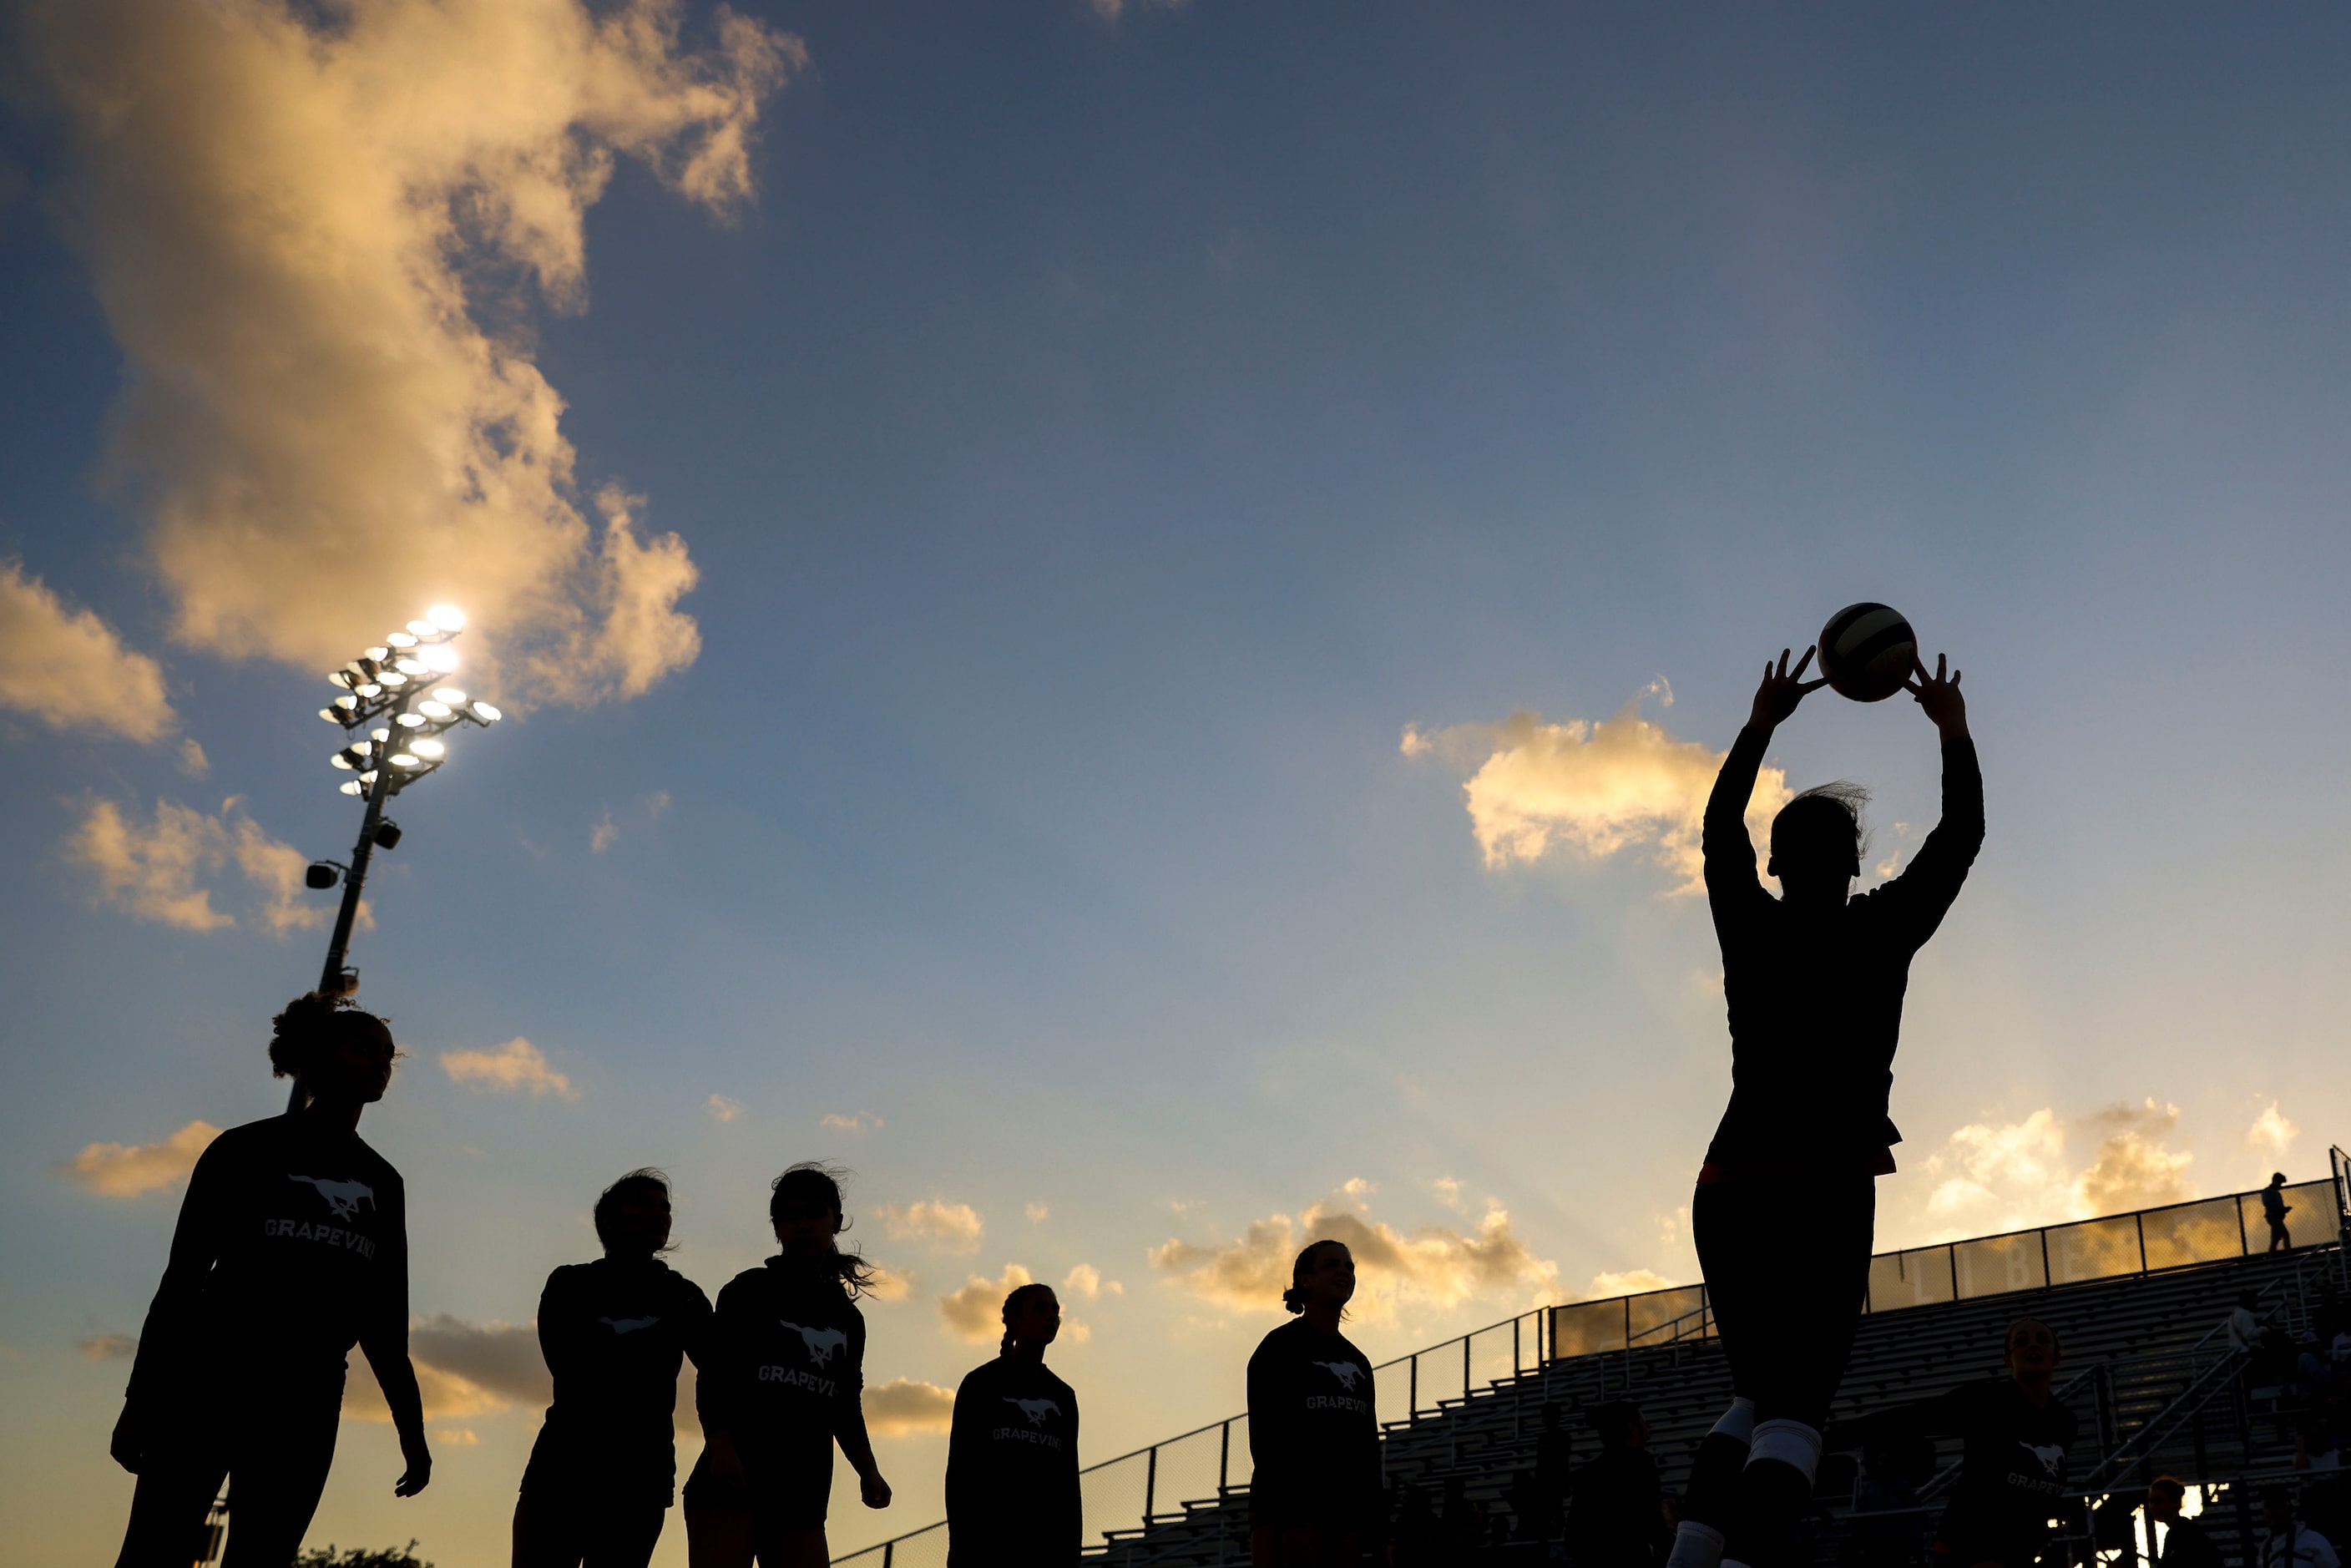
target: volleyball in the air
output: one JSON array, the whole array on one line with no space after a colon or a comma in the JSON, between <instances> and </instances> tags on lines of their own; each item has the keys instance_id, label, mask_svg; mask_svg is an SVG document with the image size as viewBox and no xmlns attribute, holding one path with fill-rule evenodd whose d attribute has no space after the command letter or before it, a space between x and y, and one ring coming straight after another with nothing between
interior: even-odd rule
<instances>
[{"instance_id":1,"label":"volleyball in the air","mask_svg":"<svg viewBox=\"0 0 2351 1568\"><path fill-rule=\"evenodd\" d=\"M1902 689L1917 661L1917 640L1909 622L1897 612L1883 603L1863 602L1845 607L1829 620L1818 638L1821 672L1838 694L1859 702L1880 702Z\"/></svg>"}]
</instances>

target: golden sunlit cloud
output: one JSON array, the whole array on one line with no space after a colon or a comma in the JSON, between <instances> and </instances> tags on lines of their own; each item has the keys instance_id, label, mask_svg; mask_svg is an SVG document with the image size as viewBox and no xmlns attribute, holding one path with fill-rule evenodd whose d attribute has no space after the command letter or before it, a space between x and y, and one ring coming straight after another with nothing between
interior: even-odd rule
<instances>
[{"instance_id":1,"label":"golden sunlit cloud","mask_svg":"<svg viewBox=\"0 0 2351 1568\"><path fill-rule=\"evenodd\" d=\"M918 1287L917 1278L911 1271L874 1265L867 1293L873 1300L887 1303L903 1301L910 1298Z\"/></svg>"},{"instance_id":2,"label":"golden sunlit cloud","mask_svg":"<svg viewBox=\"0 0 2351 1568\"><path fill-rule=\"evenodd\" d=\"M2068 1122L2045 1106L2010 1124L1973 1124L1958 1128L1921 1167L1929 1188L1923 1208L1930 1242L2024 1228L2193 1199L2198 1191L2186 1174L2194 1155L2164 1146L2177 1132L2179 1110L2149 1098L2137 1106L2121 1104ZM2067 1152L2075 1133L2093 1140L2091 1159L2078 1166Z\"/></svg>"},{"instance_id":3,"label":"golden sunlit cloud","mask_svg":"<svg viewBox=\"0 0 2351 1568\"><path fill-rule=\"evenodd\" d=\"M1113 1295L1122 1295L1125 1292L1123 1283L1115 1280L1104 1281L1097 1268L1091 1264L1080 1263L1073 1268L1064 1279L1062 1291L1092 1301L1106 1292Z\"/></svg>"},{"instance_id":4,"label":"golden sunlit cloud","mask_svg":"<svg viewBox=\"0 0 2351 1568\"><path fill-rule=\"evenodd\" d=\"M469 1428L436 1428L432 1435L436 1444L452 1447L476 1447L479 1442L477 1435Z\"/></svg>"},{"instance_id":5,"label":"golden sunlit cloud","mask_svg":"<svg viewBox=\"0 0 2351 1568\"><path fill-rule=\"evenodd\" d=\"M747 1106L741 1102L718 1093L712 1093L705 1103L705 1110L712 1120L723 1124L737 1120L744 1114Z\"/></svg>"},{"instance_id":6,"label":"golden sunlit cloud","mask_svg":"<svg viewBox=\"0 0 2351 1568\"><path fill-rule=\"evenodd\" d=\"M2278 1102L2273 1099L2249 1129L2246 1137L2247 1146L2279 1156L2284 1155L2300 1132L2298 1126L2282 1113Z\"/></svg>"},{"instance_id":7,"label":"golden sunlit cloud","mask_svg":"<svg viewBox=\"0 0 2351 1568\"><path fill-rule=\"evenodd\" d=\"M1467 775L1464 791L1474 836L1489 871L1537 862L1555 853L1599 861L1628 850L1644 850L1680 880L1675 893L1702 891L1701 828L1705 802L1725 755L1696 742L1676 740L1663 727L1642 716L1638 696L1612 719L1548 723L1538 714L1521 711L1499 724L1468 724L1429 732L1407 725L1400 747L1406 758L1433 758ZM1765 842L1771 819L1792 796L1782 769L1764 767L1745 812L1751 838ZM1669 707L1671 690L1661 682L1651 687Z\"/></svg>"},{"instance_id":8,"label":"golden sunlit cloud","mask_svg":"<svg viewBox=\"0 0 2351 1568\"><path fill-rule=\"evenodd\" d=\"M1603 1271L1593 1276L1587 1292L1589 1299L1601 1299L1640 1293L1670 1288L1677 1282L1645 1268L1621 1271Z\"/></svg>"},{"instance_id":9,"label":"golden sunlit cloud","mask_svg":"<svg viewBox=\"0 0 2351 1568\"><path fill-rule=\"evenodd\" d=\"M90 1143L61 1167L89 1191L106 1197L129 1197L177 1184L192 1172L200 1155L222 1130L205 1121L191 1121L158 1144L133 1145L112 1143Z\"/></svg>"},{"instance_id":10,"label":"golden sunlit cloud","mask_svg":"<svg viewBox=\"0 0 2351 1568\"><path fill-rule=\"evenodd\" d=\"M855 1135L883 1127L885 1124L882 1118L865 1112L861 1111L850 1114L828 1113L821 1117L820 1124L822 1129Z\"/></svg>"},{"instance_id":11,"label":"golden sunlit cloud","mask_svg":"<svg viewBox=\"0 0 2351 1568\"><path fill-rule=\"evenodd\" d=\"M1032 1223L1042 1223L1050 1217L1050 1209L1046 1204L1031 1202L1024 1205L1024 1215Z\"/></svg>"},{"instance_id":12,"label":"golden sunlit cloud","mask_svg":"<svg viewBox=\"0 0 2351 1568\"><path fill-rule=\"evenodd\" d=\"M444 1313L411 1321L410 1353L419 1381L426 1419L455 1420L502 1411L515 1406L541 1406L552 1398L552 1385L532 1324L475 1324ZM352 1356L344 1400L344 1413L360 1419L388 1423L391 1413L363 1356Z\"/></svg>"},{"instance_id":13,"label":"golden sunlit cloud","mask_svg":"<svg viewBox=\"0 0 2351 1568\"><path fill-rule=\"evenodd\" d=\"M139 741L158 741L176 731L178 721L168 700L161 669L153 659L126 647L114 631L89 610L69 608L53 591L14 561L0 561L0 706L26 713L57 728L96 730Z\"/></svg>"},{"instance_id":14,"label":"golden sunlit cloud","mask_svg":"<svg viewBox=\"0 0 2351 1568\"><path fill-rule=\"evenodd\" d=\"M437 1060L451 1081L489 1092L527 1092L534 1096L552 1094L572 1102L580 1097L567 1075L550 1066L538 1048L524 1037L517 1037L491 1050L458 1050L441 1052Z\"/></svg>"},{"instance_id":15,"label":"golden sunlit cloud","mask_svg":"<svg viewBox=\"0 0 2351 1568\"><path fill-rule=\"evenodd\" d=\"M985 1235L982 1217L968 1205L931 1199L906 1205L880 1205L876 1211L883 1220L887 1235L895 1239L923 1239L938 1251L966 1254L976 1251Z\"/></svg>"},{"instance_id":16,"label":"golden sunlit cloud","mask_svg":"<svg viewBox=\"0 0 2351 1568\"><path fill-rule=\"evenodd\" d=\"M334 905L310 898L303 880L309 857L263 831L243 810L240 798L230 797L214 816L159 799L152 822L141 823L108 800L92 800L64 847L68 858L97 873L99 901L140 917L199 933L235 926L237 915L215 906L206 880L232 868L261 902L253 915L275 935L283 936L331 925ZM373 924L362 903L361 927Z\"/></svg>"},{"instance_id":17,"label":"golden sunlit cloud","mask_svg":"<svg viewBox=\"0 0 2351 1568\"><path fill-rule=\"evenodd\" d=\"M1008 1263L1001 1277L992 1281L981 1276L970 1276L966 1286L939 1299L940 1316L948 1331L967 1341L977 1343L998 1341L1003 1333L1002 1303L1012 1291L1035 1281L1028 1269L1017 1263Z\"/></svg>"},{"instance_id":18,"label":"golden sunlit cloud","mask_svg":"<svg viewBox=\"0 0 2351 1568\"><path fill-rule=\"evenodd\" d=\"M869 1428L880 1436L901 1436L924 1432L946 1432L951 1428L955 1391L920 1380L900 1377L886 1383L865 1387L862 1398Z\"/></svg>"},{"instance_id":19,"label":"golden sunlit cloud","mask_svg":"<svg viewBox=\"0 0 2351 1568\"><path fill-rule=\"evenodd\" d=\"M129 1359L135 1355L138 1343L136 1336L120 1333L112 1333L85 1338L78 1342L78 1350L85 1359L94 1360Z\"/></svg>"},{"instance_id":20,"label":"golden sunlit cloud","mask_svg":"<svg viewBox=\"0 0 2351 1568\"><path fill-rule=\"evenodd\" d=\"M61 198L125 364L109 467L146 518L148 552L183 643L329 667L434 601L455 600L474 616L469 654L489 654L504 695L571 703L636 695L697 655L698 629L676 606L697 575L680 538L641 530L641 499L612 485L582 501L560 396L541 374L520 317L527 291L559 311L585 308L585 220L622 156L639 161L687 200L724 218L753 192L749 151L761 105L806 58L799 39L718 5L706 47L684 45L677 0L350 0L325 8L256 0L32 0L19 8L17 66L65 125L69 172Z\"/></svg>"},{"instance_id":21,"label":"golden sunlit cloud","mask_svg":"<svg viewBox=\"0 0 2351 1568\"><path fill-rule=\"evenodd\" d=\"M1473 1295L1513 1294L1554 1301L1557 1295L1557 1265L1537 1258L1511 1228L1506 1210L1490 1206L1473 1233L1447 1226L1425 1226L1408 1234L1370 1217L1360 1203L1349 1207L1333 1198L1310 1205L1296 1222L1280 1213L1249 1224L1240 1239L1222 1247L1204 1247L1177 1238L1148 1251L1148 1262L1205 1300L1231 1310L1261 1311L1279 1304L1297 1253L1311 1240L1335 1239L1347 1245L1356 1262L1359 1284L1351 1310L1370 1321L1392 1322L1404 1305L1449 1306Z\"/></svg>"}]
</instances>

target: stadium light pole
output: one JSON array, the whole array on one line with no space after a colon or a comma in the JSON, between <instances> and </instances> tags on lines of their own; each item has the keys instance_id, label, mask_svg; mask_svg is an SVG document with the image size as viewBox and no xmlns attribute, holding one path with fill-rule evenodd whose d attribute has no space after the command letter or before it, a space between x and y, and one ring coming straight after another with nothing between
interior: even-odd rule
<instances>
[{"instance_id":1,"label":"stadium light pole","mask_svg":"<svg viewBox=\"0 0 2351 1568\"><path fill-rule=\"evenodd\" d=\"M397 845L402 831L383 813L392 796L438 769L445 759L444 732L467 723L486 727L503 717L497 707L446 683L459 664L453 643L466 621L461 611L436 606L327 677L340 692L319 716L343 728L347 743L330 758L333 767L354 774L340 789L364 801L360 830L348 863L322 860L310 863L305 883L316 891L343 883L343 893L317 989L329 996L356 991L359 974L345 963L372 852ZM298 1079L289 1092L289 1112L301 1109L305 1092Z\"/></svg>"}]
</instances>

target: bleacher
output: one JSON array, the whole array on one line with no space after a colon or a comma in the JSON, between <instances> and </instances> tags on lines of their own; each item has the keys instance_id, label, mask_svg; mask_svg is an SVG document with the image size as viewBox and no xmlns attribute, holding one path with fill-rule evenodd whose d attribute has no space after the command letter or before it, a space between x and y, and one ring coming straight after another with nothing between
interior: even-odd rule
<instances>
[{"instance_id":1,"label":"bleacher","mask_svg":"<svg viewBox=\"0 0 2351 1568\"><path fill-rule=\"evenodd\" d=\"M1832 1420L1929 1396L1970 1379L1998 1376L2004 1325L2022 1314L2050 1322L2065 1343L2058 1391L2082 1419L2068 1470L2074 1487L2136 1498L2163 1471L2207 1486L2205 1521L2232 1563L2247 1563L2241 1541L2257 1518L2238 1479L2291 1470L2294 1444L2272 1392L2249 1384L2221 1326L2241 1291L2260 1293L2262 1312L2294 1332L2308 1328L2325 1285L2345 1283L2340 1180L2299 1188L2297 1216L2325 1239L2289 1254L2259 1255L2241 1239L2227 1256L2163 1267L2146 1216L2085 1222L2093 1228L2126 1220L2140 1240L2137 1265L2093 1279L1970 1295L1958 1244L1942 1276L1953 1299L1874 1303L1862 1323ZM1556 1315L1621 1303L1583 1303L1541 1313L1542 1335L1530 1350L1522 1319L1508 1324L1510 1366L1473 1384L1476 1335L1383 1367L1380 1408L1411 1413L1383 1423L1385 1477L1434 1493L1457 1479L1489 1513L1506 1513L1511 1479L1533 1466L1546 1405L1559 1407L1561 1427L1576 1433L1576 1463L1597 1451L1582 1415L1608 1399L1631 1398L1642 1407L1668 1492L1685 1486L1696 1447L1731 1397L1727 1364L1696 1287L1641 1307L1626 1299L1618 1344L1593 1351ZM1248 1563L1246 1418L1237 1418L1089 1470L1089 1526L1101 1531L1095 1550L1110 1568L1196 1568ZM944 1529L936 1528L840 1560L867 1568L920 1568L944 1558ZM1833 1564L1846 1531L1851 1472L1825 1463L1818 1562ZM1144 1481L1127 1529L1104 1517L1113 1492L1101 1481L1134 1471ZM1957 1443L1943 1444L1925 1500L1937 1514L1956 1474ZM1493 1552L1493 1563L1549 1560L1552 1546L1523 1542ZM1464 1392L1424 1401L1417 1390L1446 1368ZM2049 1263L2048 1232L2040 1234L2041 1278L2065 1273ZM1410 1394L1391 1375L1408 1364ZM2080 1531L2086 1545L2092 1517L2085 1505Z\"/></svg>"}]
</instances>

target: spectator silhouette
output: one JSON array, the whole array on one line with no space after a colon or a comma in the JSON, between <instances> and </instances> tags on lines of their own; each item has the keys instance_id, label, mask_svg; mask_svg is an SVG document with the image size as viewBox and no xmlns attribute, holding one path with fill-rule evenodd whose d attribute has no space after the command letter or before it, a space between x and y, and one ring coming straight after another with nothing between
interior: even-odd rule
<instances>
[{"instance_id":1,"label":"spectator silhouette","mask_svg":"<svg viewBox=\"0 0 2351 1568\"><path fill-rule=\"evenodd\" d=\"M595 1262L560 1266L549 1275L539 1304L537 1329L555 1393L524 1475L513 1522L513 1563L522 1568L645 1568L662 1531L676 1485L674 1427L677 1380L684 1360L705 1361L713 1309L700 1287L669 1269L657 1256L668 1248L673 1217L669 1185L662 1171L643 1167L623 1176L600 1195L591 1217L605 1255Z\"/></svg>"},{"instance_id":2,"label":"spectator silhouette","mask_svg":"<svg viewBox=\"0 0 2351 1568\"><path fill-rule=\"evenodd\" d=\"M1945 814L1901 876L1855 898L1862 840L1855 787L1832 785L1797 796L1773 821L1768 872L1782 887L1775 900L1758 879L1745 817L1772 733L1822 682L1802 680L1813 649L1790 672L1787 651L1766 667L1747 721L1723 763L1703 815L1704 876L1722 956L1734 1089L1697 1179L1693 1231L1717 1327L1729 1364L1735 1400L1700 1446L1671 1559L1672 1568L1761 1563L1782 1555L1809 1504L1828 1409L1843 1376L1864 1303L1873 1238L1876 1176L1894 1170L1890 1147L1901 1137L1886 1113L1909 966L1956 900L1984 837L1981 780L1957 672L1918 666L1907 687L1941 737Z\"/></svg>"},{"instance_id":3,"label":"spectator silhouette","mask_svg":"<svg viewBox=\"0 0 2351 1568\"><path fill-rule=\"evenodd\" d=\"M2261 1336L2260 1297L2259 1291L2249 1290L2241 1292L2224 1322L2229 1347L2233 1352L2248 1352L2258 1344Z\"/></svg>"},{"instance_id":4,"label":"spectator silhouette","mask_svg":"<svg viewBox=\"0 0 2351 1568\"><path fill-rule=\"evenodd\" d=\"M2299 1520L2295 1494L2290 1487L2276 1486L2262 1493L2262 1507L2265 1534L2259 1557L2259 1568L2341 1568L2340 1560L2331 1542L2323 1534Z\"/></svg>"},{"instance_id":5,"label":"spectator silhouette","mask_svg":"<svg viewBox=\"0 0 2351 1568\"><path fill-rule=\"evenodd\" d=\"M295 999L275 1019L268 1054L274 1076L294 1076L305 1095L301 1109L223 1132L196 1162L183 1202L167 1266L145 1321L110 1454L139 1478L117 1568L181 1568L199 1559L204 1516L225 1477L235 1503L223 1568L283 1568L298 1549L328 1478L337 1438L347 1354L355 1343L365 1354L392 1412L406 1467L392 1490L402 1498L423 1491L432 1474L417 1382L408 1354L408 1257L402 1177L355 1130L363 1110L387 1091L397 1050L383 1019L315 992Z\"/></svg>"},{"instance_id":6,"label":"spectator silhouette","mask_svg":"<svg viewBox=\"0 0 2351 1568\"><path fill-rule=\"evenodd\" d=\"M1065 1568L1077 1561L1082 1543L1082 1518L1078 1465L1079 1406L1073 1389L1044 1366L1045 1350L1057 1339L1061 1322L1058 1298L1049 1285L1032 1282L1011 1291L1000 1308L1005 1329L997 1358L966 1375L956 1396L946 1479L949 1568Z\"/></svg>"},{"instance_id":7,"label":"spectator silhouette","mask_svg":"<svg viewBox=\"0 0 2351 1568\"><path fill-rule=\"evenodd\" d=\"M841 1251L836 1238L848 1228L838 1176L821 1164L791 1166L773 1184L768 1214L779 1251L760 1267L742 1271L721 1291L714 1315L708 1364L696 1385L706 1446L684 1490L691 1568L749 1568L755 1555L761 1568L824 1568L828 1559L825 1528L836 1442L860 1477L862 1500L871 1509L887 1508L892 1493L874 1459L862 1408L865 1324L854 1301L872 1289L872 1269L855 1254Z\"/></svg>"},{"instance_id":8,"label":"spectator silhouette","mask_svg":"<svg viewBox=\"0 0 2351 1568\"><path fill-rule=\"evenodd\" d=\"M1558 1534L1574 1466L1574 1431L1563 1423L1562 1406L1547 1401L1541 1408L1541 1427L1536 1440L1533 1472L1541 1494L1541 1539L1548 1540Z\"/></svg>"},{"instance_id":9,"label":"spectator silhouette","mask_svg":"<svg viewBox=\"0 0 2351 1568\"><path fill-rule=\"evenodd\" d=\"M1328 1239L1311 1243L1298 1255L1282 1303L1297 1319L1266 1334L1248 1364L1249 1440L1254 1468L1250 1489L1251 1558L1254 1568L1351 1568L1378 1552L1384 1521L1381 1462L1371 1363L1339 1330L1356 1284L1353 1260L1344 1244Z\"/></svg>"},{"instance_id":10,"label":"spectator silhouette","mask_svg":"<svg viewBox=\"0 0 2351 1568\"><path fill-rule=\"evenodd\" d=\"M2262 1189L2261 1196L2264 1217L2270 1232L2267 1251L2291 1250L2293 1246L2286 1218L2293 1207L2284 1201L2285 1175L2281 1172L2273 1174L2268 1186Z\"/></svg>"},{"instance_id":11,"label":"spectator silhouette","mask_svg":"<svg viewBox=\"0 0 2351 1568\"><path fill-rule=\"evenodd\" d=\"M2148 1489L2146 1505L2152 1568L2224 1568L2224 1557L2220 1548L2198 1521L2181 1516L2186 1487L2177 1478L2167 1474L2158 1477Z\"/></svg>"},{"instance_id":12,"label":"spectator silhouette","mask_svg":"<svg viewBox=\"0 0 2351 1568\"><path fill-rule=\"evenodd\" d=\"M1869 1442L1855 1489L1853 1535L1858 1568L1907 1568L1916 1561L1927 1539L1926 1521L1907 1449L1916 1447L1888 1434Z\"/></svg>"},{"instance_id":13,"label":"spectator silhouette","mask_svg":"<svg viewBox=\"0 0 2351 1568\"><path fill-rule=\"evenodd\" d=\"M1661 1479L1656 1461L1647 1451L1650 1431L1637 1406L1627 1401L1614 1401L1594 1408L1590 1420L1601 1441L1600 1453L1573 1474L1567 1519L1569 1548L1579 1568L1656 1568L1671 1542L1663 1513Z\"/></svg>"}]
</instances>

